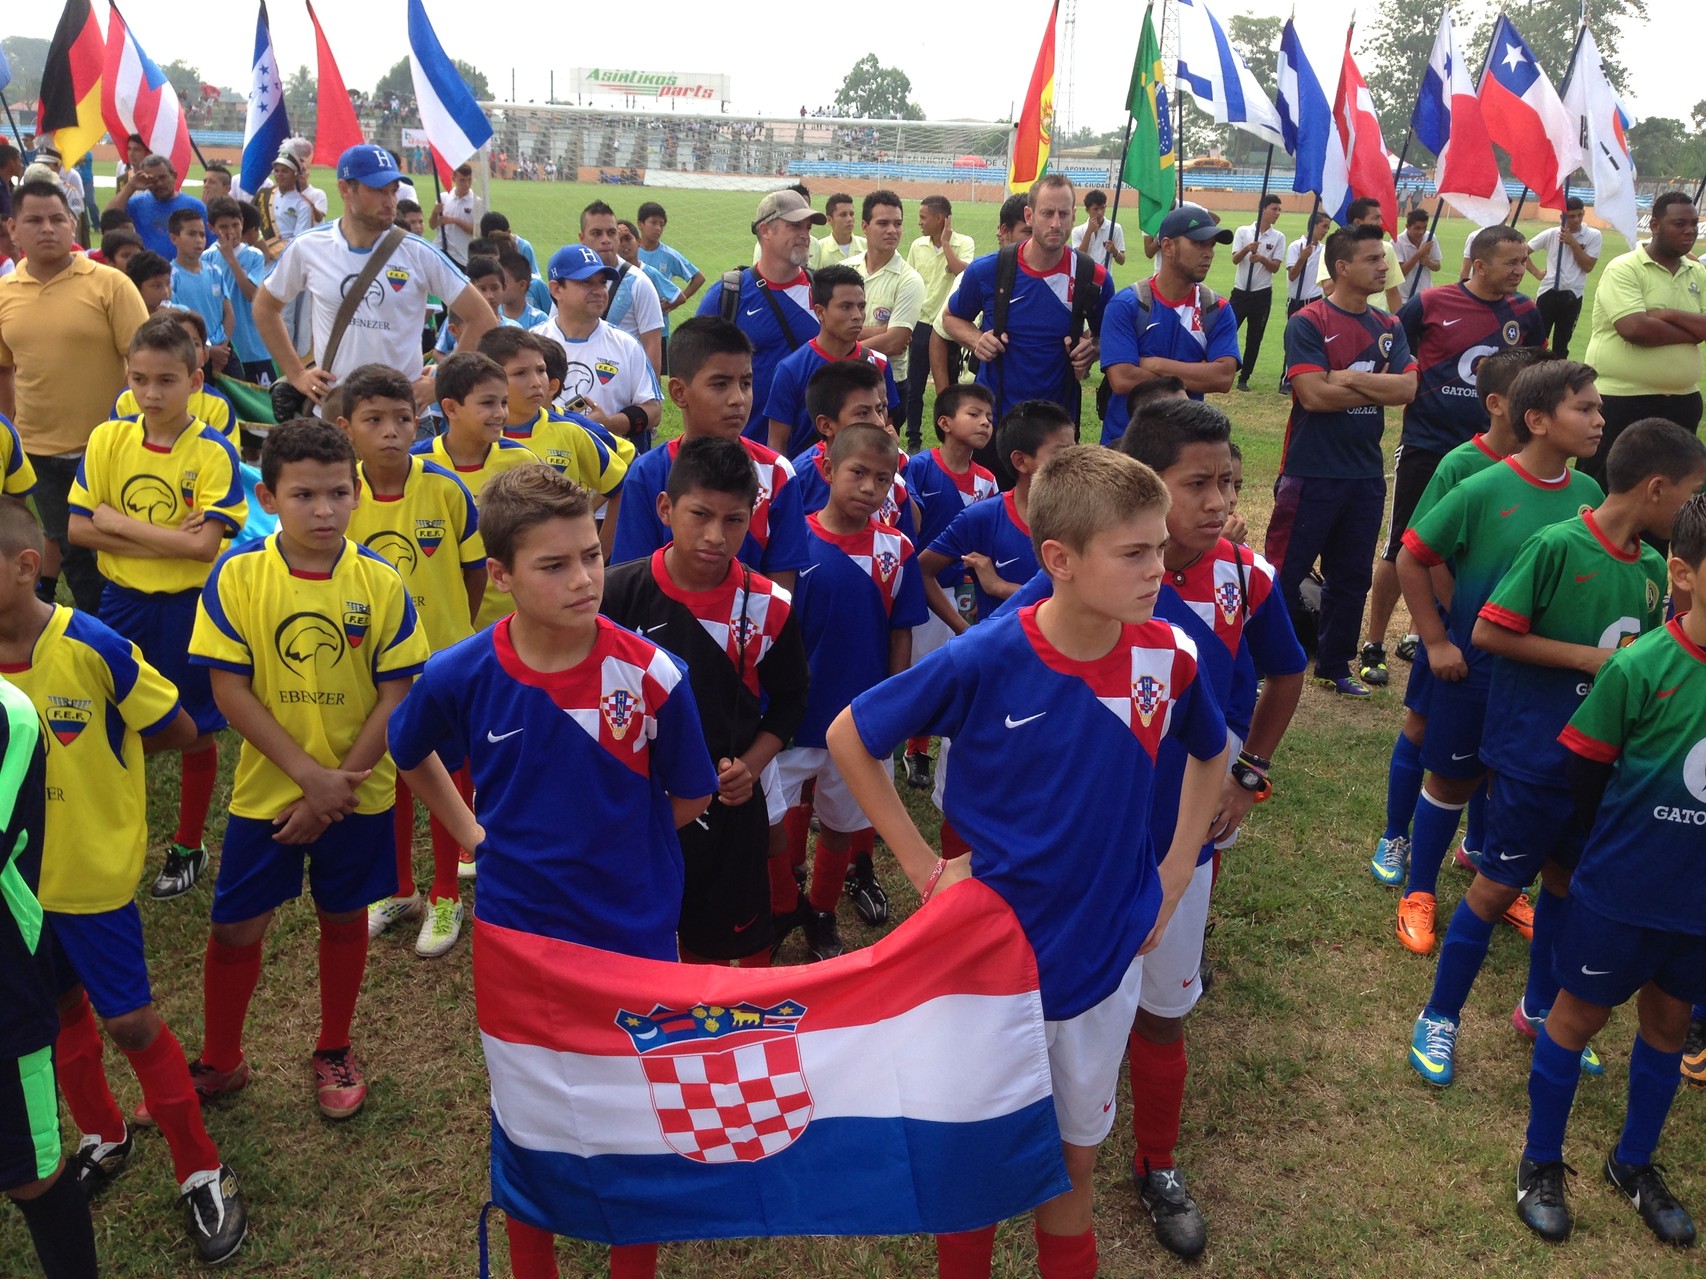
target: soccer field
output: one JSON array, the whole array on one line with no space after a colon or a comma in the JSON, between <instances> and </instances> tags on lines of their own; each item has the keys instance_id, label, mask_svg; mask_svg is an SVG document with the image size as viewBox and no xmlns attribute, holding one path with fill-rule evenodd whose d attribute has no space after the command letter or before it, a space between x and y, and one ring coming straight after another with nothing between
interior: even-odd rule
<instances>
[{"instance_id":1,"label":"soccer field","mask_svg":"<svg viewBox=\"0 0 1706 1279\"><path fill-rule=\"evenodd\" d=\"M1210 1249L1192 1271L1207 1276L1387 1276L1416 1279L1455 1274L1680 1276L1696 1272L1687 1255L1663 1251L1597 1171L1621 1124L1633 1016L1621 1010L1597 1042L1608 1074L1582 1083L1566 1155L1581 1172L1572 1187L1577 1233L1562 1249L1543 1246L1514 1217L1514 1171L1525 1122L1529 1046L1507 1022L1525 978L1526 943L1502 926L1464 1017L1455 1087L1430 1091L1406 1064L1410 1027L1430 988L1434 962L1407 953L1392 936L1397 893L1374 882L1366 863L1382 821L1387 755L1402 714L1397 686L1354 704L1310 687L1275 763L1275 798L1254 810L1217 886L1208 951L1216 982L1189 1025L1191 1067L1179 1159L1210 1225ZM208 1127L241 1181L252 1217L250 1239L228 1268L232 1275L438 1277L476 1272L476 1219L487 1192L487 1106L466 941L440 961L416 960L407 929L375 942L354 1032L371 1088L366 1110L344 1125L318 1118L307 1061L318 1019L313 910L304 900L282 908L268 939L247 1042L255 1080L243 1094L209 1108ZM750 259L752 194L497 183L492 199L544 258L573 231L580 206L600 195L629 217L640 200L661 194L672 218L668 238L710 275ZM934 1276L928 1239L759 1241L665 1247L660 1273L680 1279ZM195 1274L162 1140L145 1132L131 1166L95 1203L103 1272L117 1277ZM141 902L156 1000L192 1056L200 1042L202 964L212 876L184 899ZM1103 1279L1136 1279L1180 1266L1153 1241L1130 1181L1131 1138L1123 1097L1120 1119L1097 1167L1097 1223ZM1252 394L1220 397L1246 455L1245 511L1260 546L1287 406L1275 392L1281 345L1275 319ZM1700 1092L1680 1094L1661 1153L1682 1201L1706 1212ZM175 820L177 759L150 761L151 879ZM1029 1223L1015 1222L1000 1232L995 1273L1007 1279L1036 1273ZM0 1213L0 1275L30 1274L29 1245L17 1213ZM603 1250L564 1242L558 1252L567 1275L605 1274ZM992 249L995 205L963 205L956 224ZM227 733L209 843L219 842L236 749ZM885 852L877 860L899 917L917 904ZM140 1099L121 1054L109 1050L106 1066L126 1108ZM1448 863L1440 881L1443 920L1469 880ZM1454 266L1469 224L1442 222L1444 261ZM852 945L875 936L847 909L840 925ZM907 803L930 836L935 810L909 791ZM1224 294L1232 283L1225 251L1208 283ZM507 1274L501 1225L494 1225L494 1273ZM538 785L572 787L541 759ZM1139 277L1140 250L1115 276L1123 285ZM1099 835L1090 807L1065 816ZM424 826L417 834L417 873L427 866ZM782 958L804 962L797 934Z\"/></svg>"}]
</instances>

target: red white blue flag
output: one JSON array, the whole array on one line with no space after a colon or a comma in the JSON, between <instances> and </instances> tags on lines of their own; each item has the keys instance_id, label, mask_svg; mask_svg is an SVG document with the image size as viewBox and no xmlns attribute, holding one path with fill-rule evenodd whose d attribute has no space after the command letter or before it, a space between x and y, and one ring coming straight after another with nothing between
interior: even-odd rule
<instances>
[{"instance_id":1,"label":"red white blue flag","mask_svg":"<svg viewBox=\"0 0 1706 1279\"><path fill-rule=\"evenodd\" d=\"M753 1236L940 1233L972 1229L1022 1213L1070 1188L1061 1159L1034 955L1012 911L995 891L973 880L955 886L870 948L810 967L748 970L642 961L477 921L474 942L475 998L492 1090L492 1199L508 1214L553 1233L612 1244Z\"/></svg>"},{"instance_id":2,"label":"red white blue flag","mask_svg":"<svg viewBox=\"0 0 1706 1279\"><path fill-rule=\"evenodd\" d=\"M426 14L422 0L408 0L409 63L419 111L442 182L449 186L455 169L473 157L491 138L493 129L465 81L442 46Z\"/></svg>"},{"instance_id":3,"label":"red white blue flag","mask_svg":"<svg viewBox=\"0 0 1706 1279\"><path fill-rule=\"evenodd\" d=\"M142 138L151 154L163 155L172 161L180 188L189 168L192 152L187 124L175 90L161 69L146 54L114 5L110 12L102 87L102 116L113 141L122 151L126 137L134 133Z\"/></svg>"}]
</instances>

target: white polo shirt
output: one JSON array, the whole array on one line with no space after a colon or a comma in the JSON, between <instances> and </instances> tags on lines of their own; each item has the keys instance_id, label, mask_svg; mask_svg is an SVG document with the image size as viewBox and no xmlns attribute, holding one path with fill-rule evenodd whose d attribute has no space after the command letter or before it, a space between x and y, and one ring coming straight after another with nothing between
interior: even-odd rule
<instances>
[{"instance_id":1,"label":"white polo shirt","mask_svg":"<svg viewBox=\"0 0 1706 1279\"><path fill-rule=\"evenodd\" d=\"M1263 257L1284 262L1287 244L1286 239L1274 226L1262 232L1258 243L1255 223L1236 229L1232 249L1234 254L1255 243ZM1235 288L1256 291L1272 288L1275 274L1255 259L1257 254L1253 253L1235 265Z\"/></svg>"}]
</instances>

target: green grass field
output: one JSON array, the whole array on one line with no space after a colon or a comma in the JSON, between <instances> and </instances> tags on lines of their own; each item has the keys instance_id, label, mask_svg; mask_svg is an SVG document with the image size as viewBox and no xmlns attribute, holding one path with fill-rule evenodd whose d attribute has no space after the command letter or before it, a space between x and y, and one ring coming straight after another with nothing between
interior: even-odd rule
<instances>
[{"instance_id":1,"label":"green grass field","mask_svg":"<svg viewBox=\"0 0 1706 1279\"><path fill-rule=\"evenodd\" d=\"M1525 975L1526 944L1502 927L1464 1019L1456 1087L1429 1091L1405 1064L1410 1026L1430 987L1434 964L1403 951L1392 934L1396 895L1367 874L1367 856L1382 819L1386 755L1401 717L1397 688L1353 705L1311 688L1277 758L1275 798L1254 812L1217 888L1209 948L1217 982L1190 1025L1191 1073L1179 1159L1210 1222L1211 1247L1193 1271L1208 1276L1428 1276L1470 1273L1674 1276L1695 1273L1687 1256L1663 1251L1596 1172L1620 1125L1632 1018L1620 1012L1598 1042L1609 1073L1582 1086L1567 1153L1582 1174L1573 1187L1578 1233L1563 1249L1543 1246L1513 1216L1513 1180L1526 1114L1527 1045L1507 1025ZM376 942L355 1032L372 1090L364 1113L342 1126L319 1120L306 1062L317 1022L313 912L301 901L278 913L248 1031L255 1081L244 1094L209 1110L209 1127L244 1184L253 1226L229 1273L295 1277L471 1275L476 1265L475 1221L486 1194L486 1097L465 943L439 962L414 958L411 933ZM672 1278L933 1276L930 1241L912 1238L733 1242L664 1248L661 1271ZM134 1163L94 1209L106 1274L177 1277L197 1270L179 1224L167 1153L154 1132L142 1134ZM156 999L192 1054L200 1040L201 972L211 881L183 900L143 904ZM1154 1243L1129 1181L1130 1137L1124 1115L1099 1163L1097 1224L1105 1279L1167 1273L1178 1265ZM1254 394L1222 397L1246 454L1245 508L1259 546L1283 431L1277 326L1272 326ZM744 260L753 197L743 193L664 193L673 218L669 238L710 273ZM494 197L545 256L594 190L512 183ZM1706 1212L1700 1093L1680 1095L1662 1152L1679 1196ZM150 764L151 878L176 814L176 759ZM1001 1231L995 1272L1005 1279L1035 1273L1029 1225L1014 1222ZM29 1273L28 1244L15 1213L0 1213L0 1272ZM603 1274L603 1250L562 1243L565 1274ZM964 206L958 224L991 247L994 206ZM878 858L899 915L916 905L886 855ZM1443 920L1468 880L1448 864L1441 886ZM220 835L235 744L228 742L211 838ZM139 1098L120 1054L107 1059L122 1102ZM1466 224L1443 223L1445 261L1455 263ZM873 936L846 910L843 933L863 945ZM915 816L933 834L934 812L908 795ZM596 189L627 198L624 216L648 192ZM1209 282L1224 292L1231 273L1222 263ZM540 785L564 785L540 760ZM797 937L783 957L804 960ZM503 1274L501 1228L493 1252Z\"/></svg>"}]
</instances>

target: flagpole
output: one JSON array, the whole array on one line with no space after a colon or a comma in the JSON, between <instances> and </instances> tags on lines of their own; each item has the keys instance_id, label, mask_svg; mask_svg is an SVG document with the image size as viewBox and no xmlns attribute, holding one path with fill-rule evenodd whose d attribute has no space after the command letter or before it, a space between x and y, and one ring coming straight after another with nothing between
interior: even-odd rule
<instances>
[{"instance_id":1,"label":"flagpole","mask_svg":"<svg viewBox=\"0 0 1706 1279\"><path fill-rule=\"evenodd\" d=\"M1306 275L1309 269L1308 262L1314 251L1309 249L1309 240L1316 216L1321 211L1321 197L1318 190L1314 195L1311 211L1306 222L1303 244L1298 253L1303 264L1295 281L1296 288L1291 300L1300 303ZM1322 243L1324 252L1324 238Z\"/></svg>"},{"instance_id":2,"label":"flagpole","mask_svg":"<svg viewBox=\"0 0 1706 1279\"><path fill-rule=\"evenodd\" d=\"M1116 158L1112 184L1115 188L1110 223L1117 225L1120 198L1124 182L1123 166L1125 157L1134 128L1135 116L1128 111L1128 118L1120 148ZM1104 247L1104 267L1111 267L1113 247L1113 232L1111 228Z\"/></svg>"},{"instance_id":3,"label":"flagpole","mask_svg":"<svg viewBox=\"0 0 1706 1279\"><path fill-rule=\"evenodd\" d=\"M0 106L4 107L6 116L14 134L15 139L21 153L23 148L21 132L12 113L11 107L4 94L0 91Z\"/></svg>"},{"instance_id":4,"label":"flagpole","mask_svg":"<svg viewBox=\"0 0 1706 1279\"><path fill-rule=\"evenodd\" d=\"M1261 191L1258 198L1257 217L1255 221L1257 246L1259 247L1261 231L1260 224L1263 208L1268 191L1275 145L1270 142L1267 149ZM1246 289L1253 283L1254 263L1252 261L1247 274Z\"/></svg>"},{"instance_id":5,"label":"flagpole","mask_svg":"<svg viewBox=\"0 0 1706 1279\"><path fill-rule=\"evenodd\" d=\"M1569 66L1558 94L1561 101L1567 92L1574 75L1583 40L1587 30L1584 0L1582 21L1579 27ZM1569 196L1567 177L1565 187L1565 208L1560 210L1559 237L1557 249L1553 287L1555 291L1561 288L1561 279L1563 259L1566 248L1563 242L1563 234L1567 219L1567 207Z\"/></svg>"}]
</instances>

